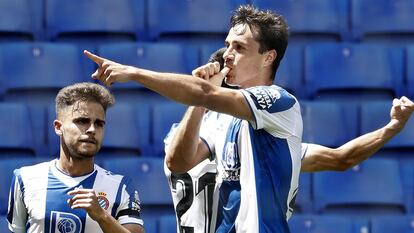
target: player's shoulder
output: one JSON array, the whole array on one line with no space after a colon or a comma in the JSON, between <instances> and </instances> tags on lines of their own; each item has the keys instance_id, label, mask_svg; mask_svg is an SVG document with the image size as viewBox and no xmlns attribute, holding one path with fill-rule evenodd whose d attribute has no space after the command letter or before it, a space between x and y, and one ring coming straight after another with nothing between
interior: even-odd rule
<instances>
[{"instance_id":1,"label":"player's shoulder","mask_svg":"<svg viewBox=\"0 0 414 233\"><path fill-rule=\"evenodd\" d=\"M50 161L48 161L35 164L31 165L24 166L16 169L14 171L15 174L25 174L34 175L39 174L45 171L48 171L52 163L53 165L54 160Z\"/></svg>"},{"instance_id":2,"label":"player's shoulder","mask_svg":"<svg viewBox=\"0 0 414 233\"><path fill-rule=\"evenodd\" d=\"M256 106L257 109L262 110L266 110L272 112L278 112L287 110L293 106L297 103L297 99L283 88L276 85L269 86L257 86L248 88L244 90L248 99L251 99Z\"/></svg>"}]
</instances>

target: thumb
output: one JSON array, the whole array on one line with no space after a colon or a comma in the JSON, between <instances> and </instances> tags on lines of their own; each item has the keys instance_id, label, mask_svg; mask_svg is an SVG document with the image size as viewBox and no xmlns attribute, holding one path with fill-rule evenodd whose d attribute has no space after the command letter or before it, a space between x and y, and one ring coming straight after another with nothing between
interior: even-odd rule
<instances>
[{"instance_id":1,"label":"thumb","mask_svg":"<svg viewBox=\"0 0 414 233\"><path fill-rule=\"evenodd\" d=\"M86 50L83 51L83 52L87 57L93 61L98 65L101 66L103 63L105 59Z\"/></svg>"}]
</instances>

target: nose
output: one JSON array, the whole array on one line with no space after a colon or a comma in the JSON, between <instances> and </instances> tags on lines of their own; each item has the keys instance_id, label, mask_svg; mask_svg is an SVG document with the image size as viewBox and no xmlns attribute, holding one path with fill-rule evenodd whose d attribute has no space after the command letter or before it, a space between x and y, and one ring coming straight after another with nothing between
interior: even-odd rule
<instances>
[{"instance_id":1,"label":"nose","mask_svg":"<svg viewBox=\"0 0 414 233\"><path fill-rule=\"evenodd\" d=\"M91 125L87 128L86 133L89 134L95 134L96 129L94 124L92 123L93 124L89 124Z\"/></svg>"},{"instance_id":2,"label":"nose","mask_svg":"<svg viewBox=\"0 0 414 233\"><path fill-rule=\"evenodd\" d=\"M224 52L223 57L226 63L228 63L233 60L234 60L233 48L232 50L231 47L228 47L226 51Z\"/></svg>"}]
</instances>

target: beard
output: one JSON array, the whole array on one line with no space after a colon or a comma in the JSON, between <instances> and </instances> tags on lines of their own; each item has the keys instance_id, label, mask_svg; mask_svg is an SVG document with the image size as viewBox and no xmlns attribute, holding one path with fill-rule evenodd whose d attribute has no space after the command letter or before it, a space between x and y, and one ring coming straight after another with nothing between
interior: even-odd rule
<instances>
[{"instance_id":1,"label":"beard","mask_svg":"<svg viewBox=\"0 0 414 233\"><path fill-rule=\"evenodd\" d=\"M100 146L96 144L86 145L83 144L85 143L77 142L72 144L68 143L65 143L63 139L62 142L62 147L66 154L71 157L77 159L81 160L84 159L88 159L92 158L96 155L100 148Z\"/></svg>"}]
</instances>

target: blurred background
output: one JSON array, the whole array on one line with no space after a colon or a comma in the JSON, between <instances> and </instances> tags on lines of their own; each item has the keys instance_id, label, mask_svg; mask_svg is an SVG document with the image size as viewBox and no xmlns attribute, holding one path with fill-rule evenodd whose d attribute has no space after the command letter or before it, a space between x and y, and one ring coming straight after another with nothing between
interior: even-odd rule
<instances>
[{"instance_id":1,"label":"blurred background","mask_svg":"<svg viewBox=\"0 0 414 233\"><path fill-rule=\"evenodd\" d=\"M192 69L207 62L211 53L224 45L223 41L228 31L231 12L239 5L249 3L261 8L272 9L285 17L290 27L291 36L287 52L276 75L275 83L285 88L301 100L304 125L304 141L335 147L355 137L385 125L388 121L392 99L404 95L414 100L414 0L98 0L0 0L0 188L0 232L7 232L6 218L8 191L13 170L18 167L57 158L59 150L58 139L51 124L54 119L54 98L60 88L76 82L88 81L96 66L82 55L82 50L87 49L97 54L122 63L155 70L190 74ZM300 181L300 189L294 216L289 223L293 233L311 232L316 233L399 233L414 232L414 120L412 116L405 129L372 158L345 172L302 173ZM110 170L132 177L136 182L141 195L146 232L169 233L175 232L175 220L172 201L163 169L163 140L172 123L179 121L186 107L168 100L135 83L114 85L112 90L117 100L116 105L107 112L107 126L103 148L96 158L98 164Z\"/></svg>"}]
</instances>

